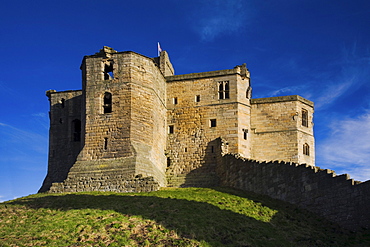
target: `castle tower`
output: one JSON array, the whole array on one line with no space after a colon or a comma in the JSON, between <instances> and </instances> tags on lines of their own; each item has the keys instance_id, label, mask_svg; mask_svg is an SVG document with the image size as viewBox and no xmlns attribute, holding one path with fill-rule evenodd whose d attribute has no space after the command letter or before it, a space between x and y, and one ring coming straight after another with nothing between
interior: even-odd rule
<instances>
[{"instance_id":1,"label":"castle tower","mask_svg":"<svg viewBox=\"0 0 370 247\"><path fill-rule=\"evenodd\" d=\"M217 140L220 136L228 141L228 152L238 153L245 157L251 157L251 141L249 137L250 127L250 102L251 94L250 75L245 64L232 69L172 76L167 76L167 120L168 124L167 153L168 164L167 173L171 186L215 186L218 182L215 173L217 150Z\"/></svg>"}]
</instances>

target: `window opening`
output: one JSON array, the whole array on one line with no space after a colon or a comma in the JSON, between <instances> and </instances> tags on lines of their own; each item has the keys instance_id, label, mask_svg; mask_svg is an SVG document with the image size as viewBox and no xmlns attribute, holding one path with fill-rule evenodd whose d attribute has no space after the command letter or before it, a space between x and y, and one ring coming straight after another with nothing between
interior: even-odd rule
<instances>
[{"instance_id":1,"label":"window opening","mask_svg":"<svg viewBox=\"0 0 370 247\"><path fill-rule=\"evenodd\" d=\"M218 88L219 99L228 99L229 97L229 81L219 81L221 82L217 82L219 83Z\"/></svg>"},{"instance_id":2,"label":"window opening","mask_svg":"<svg viewBox=\"0 0 370 247\"><path fill-rule=\"evenodd\" d=\"M112 94L108 92L105 92L104 94L103 103L104 113L111 113L112 111Z\"/></svg>"},{"instance_id":3,"label":"window opening","mask_svg":"<svg viewBox=\"0 0 370 247\"><path fill-rule=\"evenodd\" d=\"M310 155L309 152L309 146L306 142L304 145L303 143L303 154L309 156Z\"/></svg>"},{"instance_id":4,"label":"window opening","mask_svg":"<svg viewBox=\"0 0 370 247\"><path fill-rule=\"evenodd\" d=\"M76 119L72 121L72 128L73 134L72 132L73 137L73 141L75 142L79 142L81 139L81 121L77 119Z\"/></svg>"},{"instance_id":5,"label":"window opening","mask_svg":"<svg viewBox=\"0 0 370 247\"><path fill-rule=\"evenodd\" d=\"M179 98L175 97L173 99L173 104L178 104L178 99Z\"/></svg>"},{"instance_id":6,"label":"window opening","mask_svg":"<svg viewBox=\"0 0 370 247\"><path fill-rule=\"evenodd\" d=\"M114 79L113 68L113 61L109 61L109 62L104 64L104 80Z\"/></svg>"},{"instance_id":7,"label":"window opening","mask_svg":"<svg viewBox=\"0 0 370 247\"><path fill-rule=\"evenodd\" d=\"M248 129L244 129L242 130L243 132L243 139L246 140L248 139Z\"/></svg>"},{"instance_id":8,"label":"window opening","mask_svg":"<svg viewBox=\"0 0 370 247\"><path fill-rule=\"evenodd\" d=\"M195 100L196 102L200 102L200 95L196 95Z\"/></svg>"},{"instance_id":9,"label":"window opening","mask_svg":"<svg viewBox=\"0 0 370 247\"><path fill-rule=\"evenodd\" d=\"M168 132L169 134L173 134L174 132L174 126L173 125L169 125Z\"/></svg>"},{"instance_id":10,"label":"window opening","mask_svg":"<svg viewBox=\"0 0 370 247\"><path fill-rule=\"evenodd\" d=\"M184 151L187 152L187 147L186 148L185 146Z\"/></svg>"},{"instance_id":11,"label":"window opening","mask_svg":"<svg viewBox=\"0 0 370 247\"><path fill-rule=\"evenodd\" d=\"M171 165L171 160L168 156L167 158L167 167L170 167Z\"/></svg>"},{"instance_id":12,"label":"window opening","mask_svg":"<svg viewBox=\"0 0 370 247\"><path fill-rule=\"evenodd\" d=\"M251 87L248 87L247 91L246 89L246 98L250 99L251 97L252 92L252 88Z\"/></svg>"},{"instance_id":13,"label":"window opening","mask_svg":"<svg viewBox=\"0 0 370 247\"><path fill-rule=\"evenodd\" d=\"M63 97L61 100L61 108L64 108L65 106L65 99Z\"/></svg>"},{"instance_id":14,"label":"window opening","mask_svg":"<svg viewBox=\"0 0 370 247\"><path fill-rule=\"evenodd\" d=\"M308 127L308 111L304 109L302 109L302 125L306 127Z\"/></svg>"},{"instance_id":15,"label":"window opening","mask_svg":"<svg viewBox=\"0 0 370 247\"><path fill-rule=\"evenodd\" d=\"M216 124L216 119L211 119L210 122L210 127L216 127L217 123Z\"/></svg>"},{"instance_id":16,"label":"window opening","mask_svg":"<svg viewBox=\"0 0 370 247\"><path fill-rule=\"evenodd\" d=\"M108 148L108 138L104 138L104 150L107 150Z\"/></svg>"},{"instance_id":17,"label":"window opening","mask_svg":"<svg viewBox=\"0 0 370 247\"><path fill-rule=\"evenodd\" d=\"M211 153L214 153L214 146L211 146Z\"/></svg>"}]
</instances>

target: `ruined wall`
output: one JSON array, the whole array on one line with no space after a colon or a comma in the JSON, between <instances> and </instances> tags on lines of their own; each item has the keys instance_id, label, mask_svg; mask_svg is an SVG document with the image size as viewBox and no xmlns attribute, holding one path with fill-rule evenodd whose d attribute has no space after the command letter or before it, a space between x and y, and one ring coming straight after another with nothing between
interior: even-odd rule
<instances>
[{"instance_id":1,"label":"ruined wall","mask_svg":"<svg viewBox=\"0 0 370 247\"><path fill-rule=\"evenodd\" d=\"M250 158L263 161L280 160L291 162L295 162L300 164L305 163L311 165L315 165L315 160L312 115L313 117L313 103L297 95L288 96L254 99L251 100L251 124L252 154ZM307 126L302 125L302 112L304 109L307 113ZM309 153L304 155L303 147L306 143L309 148Z\"/></svg>"},{"instance_id":2,"label":"ruined wall","mask_svg":"<svg viewBox=\"0 0 370 247\"><path fill-rule=\"evenodd\" d=\"M215 158L215 146L211 142L220 136L228 138L230 150L234 152L241 152L245 155L248 155L249 149L248 140L243 140L245 143L245 147L241 147L239 141L242 135L244 129L249 129L249 100L246 96L246 91L249 86L249 78L246 77L246 68L242 76L239 67L232 70L219 71L167 77L167 119L168 129L167 146L166 150L168 159L168 164L167 172L170 186L184 186L185 181L174 181L180 176L184 177L191 172L205 173L209 174L213 171L216 163ZM219 95L220 91L219 82L228 82L228 96L220 99ZM206 181L198 181L199 185ZM212 182L217 183L216 179ZM198 174L199 177L205 178ZM208 180L213 178L207 177Z\"/></svg>"},{"instance_id":3,"label":"ruined wall","mask_svg":"<svg viewBox=\"0 0 370 247\"><path fill-rule=\"evenodd\" d=\"M49 153L48 172L42 186L39 191L43 192L48 190L52 182L63 181L67 176L69 170L76 160L79 153L82 147L83 132L81 130L81 114L82 92L81 90L73 91L57 92L54 90L50 90L46 92L49 99L50 105L49 118L50 118L49 141Z\"/></svg>"},{"instance_id":4,"label":"ruined wall","mask_svg":"<svg viewBox=\"0 0 370 247\"><path fill-rule=\"evenodd\" d=\"M323 170L318 167L282 162L259 162L242 158L239 155L227 154L222 157L219 155L218 172L222 186L228 186L269 196L273 198L288 202L313 212L348 229L357 230L370 227L370 212L367 208L370 203L370 181L362 183L350 179L347 174L336 176L334 172L330 170Z\"/></svg>"}]
</instances>

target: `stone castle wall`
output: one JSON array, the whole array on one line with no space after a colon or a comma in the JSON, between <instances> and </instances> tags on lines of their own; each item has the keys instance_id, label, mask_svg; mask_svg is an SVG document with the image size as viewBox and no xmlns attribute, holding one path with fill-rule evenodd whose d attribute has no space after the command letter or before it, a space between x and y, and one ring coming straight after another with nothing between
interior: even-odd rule
<instances>
[{"instance_id":1,"label":"stone castle wall","mask_svg":"<svg viewBox=\"0 0 370 247\"><path fill-rule=\"evenodd\" d=\"M53 182L63 182L67 177L69 170L75 162L82 148L81 142L83 138L81 127L81 113L80 109L82 104L82 90L72 91L58 92L51 90L46 92L50 103L49 120L50 118L49 141L48 173L39 192L47 191Z\"/></svg>"},{"instance_id":2,"label":"stone castle wall","mask_svg":"<svg viewBox=\"0 0 370 247\"><path fill-rule=\"evenodd\" d=\"M250 158L261 161L280 160L302 164L315 165L315 160L313 126L313 103L299 96L296 95L292 96L287 96L266 98L254 99L251 100L251 124L252 154ZM307 126L302 125L302 110L307 110ZM309 154L304 154L303 147L307 143L309 147Z\"/></svg>"},{"instance_id":3,"label":"stone castle wall","mask_svg":"<svg viewBox=\"0 0 370 247\"><path fill-rule=\"evenodd\" d=\"M212 72L166 77L167 81L167 123L168 127L166 155L168 159L167 166L167 174L170 186L174 185L172 182L176 177L181 176L195 170L204 173L208 173L213 170L216 163L215 156L215 147L212 143L213 140L220 136L226 137L229 141L230 149L235 152L241 152L245 155L248 155L249 149L248 140L244 140L246 145L242 149L239 145L239 140L242 133L242 129L249 129L249 99L245 97L246 91L250 86L246 71L242 75L239 67L232 70L219 71L216 73ZM219 99L219 82L227 82L229 86L228 98ZM244 98L239 98L241 94Z\"/></svg>"},{"instance_id":4,"label":"stone castle wall","mask_svg":"<svg viewBox=\"0 0 370 247\"><path fill-rule=\"evenodd\" d=\"M228 186L269 196L276 199L291 203L315 213L350 230L355 230L368 229L370 226L370 212L367 208L370 203L370 181L362 183L350 179L347 174L336 176L334 172L330 170L323 170L318 167L285 162L261 162L243 158L237 155L231 154L227 154L223 156L219 156L217 169L222 186Z\"/></svg>"}]
</instances>

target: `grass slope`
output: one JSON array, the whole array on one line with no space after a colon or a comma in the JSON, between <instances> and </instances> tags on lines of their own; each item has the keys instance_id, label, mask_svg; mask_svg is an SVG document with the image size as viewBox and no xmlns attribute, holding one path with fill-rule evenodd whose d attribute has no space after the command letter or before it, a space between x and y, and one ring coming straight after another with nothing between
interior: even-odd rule
<instances>
[{"instance_id":1,"label":"grass slope","mask_svg":"<svg viewBox=\"0 0 370 247\"><path fill-rule=\"evenodd\" d=\"M103 192L48 194L37 194L0 204L0 246L274 246L370 246L368 235L348 233L334 225L292 205L254 194L227 188L181 188L171 189L167 188L156 192L144 193L121 193Z\"/></svg>"}]
</instances>

